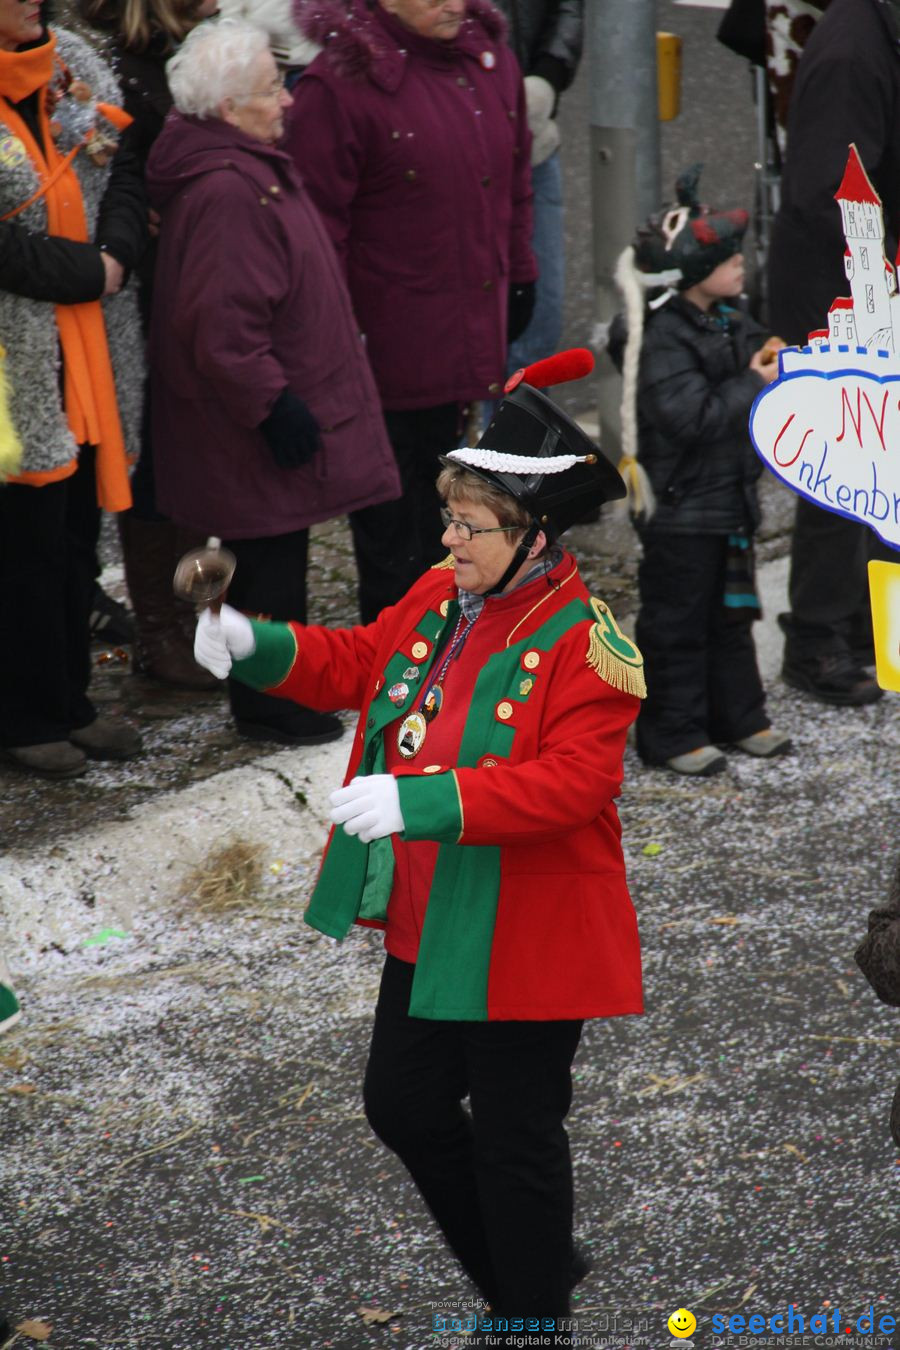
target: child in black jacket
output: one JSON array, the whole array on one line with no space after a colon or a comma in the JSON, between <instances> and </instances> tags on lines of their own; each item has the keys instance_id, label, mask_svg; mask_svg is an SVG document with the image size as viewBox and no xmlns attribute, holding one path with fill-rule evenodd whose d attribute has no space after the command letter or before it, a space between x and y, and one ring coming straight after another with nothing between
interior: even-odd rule
<instances>
[{"instance_id":1,"label":"child in black jacket","mask_svg":"<svg viewBox=\"0 0 900 1350\"><path fill-rule=\"evenodd\" d=\"M708 775L725 769L727 761L717 744L731 745L761 758L789 751L790 737L770 728L751 628L760 611L753 578L752 537L759 520L756 482L763 468L748 439L748 419L755 396L777 375L776 339L766 345L762 328L732 304L743 290L744 272L741 248L748 213L736 210L714 216L697 203L698 165L678 181L679 206L649 220L620 260L616 277L626 297L628 320L616 319L610 337L611 356L623 367L623 472L631 487L632 505L644 550L639 570L640 610L635 637L644 655L648 694L636 727L638 751L645 762L688 775ZM658 295L645 306L645 296L654 289Z\"/></svg>"}]
</instances>

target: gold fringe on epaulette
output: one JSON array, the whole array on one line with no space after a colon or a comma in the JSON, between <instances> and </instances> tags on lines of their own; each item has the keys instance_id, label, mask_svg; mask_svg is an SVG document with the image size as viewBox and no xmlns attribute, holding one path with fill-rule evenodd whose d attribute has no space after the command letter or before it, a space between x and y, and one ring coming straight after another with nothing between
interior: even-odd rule
<instances>
[{"instance_id":1,"label":"gold fringe on epaulette","mask_svg":"<svg viewBox=\"0 0 900 1350\"><path fill-rule=\"evenodd\" d=\"M586 662L602 679L613 687L642 699L646 698L647 692L642 664L633 666L628 664L615 654L601 639L599 623L591 626Z\"/></svg>"},{"instance_id":2,"label":"gold fringe on epaulette","mask_svg":"<svg viewBox=\"0 0 900 1350\"><path fill-rule=\"evenodd\" d=\"M431 570L453 569L455 562L452 553L449 553L445 559L440 562L433 565L432 566Z\"/></svg>"},{"instance_id":3,"label":"gold fringe on epaulette","mask_svg":"<svg viewBox=\"0 0 900 1350\"><path fill-rule=\"evenodd\" d=\"M22 446L12 421L10 410L10 390L5 371L6 350L0 344L0 481L19 472L22 460Z\"/></svg>"}]
</instances>

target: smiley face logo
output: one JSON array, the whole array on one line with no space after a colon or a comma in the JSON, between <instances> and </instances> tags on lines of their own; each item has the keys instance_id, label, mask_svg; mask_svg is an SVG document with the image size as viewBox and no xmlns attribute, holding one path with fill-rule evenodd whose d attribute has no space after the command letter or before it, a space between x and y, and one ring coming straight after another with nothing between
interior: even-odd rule
<instances>
[{"instance_id":1,"label":"smiley face logo","mask_svg":"<svg viewBox=\"0 0 900 1350\"><path fill-rule=\"evenodd\" d=\"M669 1317L667 1325L669 1330L674 1337L681 1339L689 1338L697 1328L697 1321L694 1315L688 1310L684 1308L679 1308Z\"/></svg>"}]
</instances>

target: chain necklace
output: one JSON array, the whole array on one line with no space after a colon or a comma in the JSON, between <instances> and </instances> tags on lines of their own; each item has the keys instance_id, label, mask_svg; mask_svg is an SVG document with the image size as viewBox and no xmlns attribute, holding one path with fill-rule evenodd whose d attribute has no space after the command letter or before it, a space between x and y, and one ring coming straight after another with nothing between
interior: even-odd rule
<instances>
[{"instance_id":1,"label":"chain necklace","mask_svg":"<svg viewBox=\"0 0 900 1350\"><path fill-rule=\"evenodd\" d=\"M403 718L397 733L397 747L402 758L409 760L416 756L424 744L429 723L439 714L443 703L443 682L452 661L459 655L476 619L467 620L460 614L446 655L436 675L423 691L417 707Z\"/></svg>"}]
</instances>

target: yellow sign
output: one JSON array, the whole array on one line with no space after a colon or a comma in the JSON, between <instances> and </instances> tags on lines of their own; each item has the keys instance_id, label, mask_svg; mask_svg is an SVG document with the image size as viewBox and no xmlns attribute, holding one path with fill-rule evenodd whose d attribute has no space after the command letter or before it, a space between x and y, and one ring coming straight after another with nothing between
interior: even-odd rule
<instances>
[{"instance_id":1,"label":"yellow sign","mask_svg":"<svg viewBox=\"0 0 900 1350\"><path fill-rule=\"evenodd\" d=\"M900 692L900 565L884 561L869 561L868 570L876 662L877 681L882 689Z\"/></svg>"}]
</instances>

